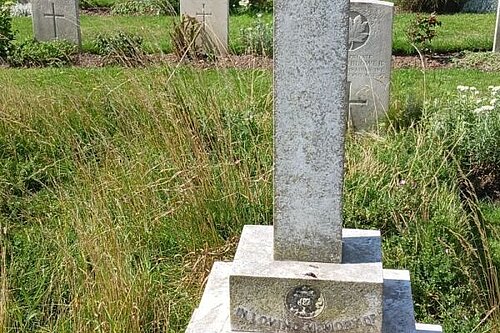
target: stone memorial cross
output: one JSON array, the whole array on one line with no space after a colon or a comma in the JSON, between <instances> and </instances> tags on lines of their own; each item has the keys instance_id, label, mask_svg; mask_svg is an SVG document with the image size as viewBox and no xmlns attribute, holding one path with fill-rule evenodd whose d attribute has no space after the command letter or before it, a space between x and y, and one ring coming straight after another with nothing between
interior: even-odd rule
<instances>
[{"instance_id":1,"label":"stone memorial cross","mask_svg":"<svg viewBox=\"0 0 500 333\"><path fill-rule=\"evenodd\" d=\"M441 332L440 327L417 326L415 322L409 275L407 271L383 270L380 231L374 230L342 229L342 188L344 168L344 144L348 103L349 84L347 79L349 18L349 0L274 0L275 30L274 83L275 129L275 199L274 226L244 226L233 263L215 263L209 278L200 305L194 312L186 333L321 333L334 332L357 333L414 333Z\"/></svg>"},{"instance_id":2,"label":"stone memorial cross","mask_svg":"<svg viewBox=\"0 0 500 333\"><path fill-rule=\"evenodd\" d=\"M79 21L78 4L78 0L32 0L33 26L35 38L39 41L64 40L80 45L81 41L80 25Z\"/></svg>"},{"instance_id":3,"label":"stone memorial cross","mask_svg":"<svg viewBox=\"0 0 500 333\"><path fill-rule=\"evenodd\" d=\"M182 15L196 18L201 24L201 29L197 44L201 47L205 49L205 51L210 53L214 52L221 55L227 54L228 50L228 30L229 8L229 4L228 0L181 0L180 5L180 11Z\"/></svg>"}]
</instances>

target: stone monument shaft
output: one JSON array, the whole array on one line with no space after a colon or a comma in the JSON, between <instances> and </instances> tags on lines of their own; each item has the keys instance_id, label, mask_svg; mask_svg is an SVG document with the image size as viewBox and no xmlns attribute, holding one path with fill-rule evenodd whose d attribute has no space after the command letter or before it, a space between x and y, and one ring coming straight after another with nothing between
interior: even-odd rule
<instances>
[{"instance_id":1,"label":"stone monument shaft","mask_svg":"<svg viewBox=\"0 0 500 333\"><path fill-rule=\"evenodd\" d=\"M275 122L275 169L274 256L276 260L285 260L340 263L342 256L342 198L345 126L348 101L347 86L348 24L349 0L275 0L275 52L274 56L275 70L274 84Z\"/></svg>"}]
</instances>

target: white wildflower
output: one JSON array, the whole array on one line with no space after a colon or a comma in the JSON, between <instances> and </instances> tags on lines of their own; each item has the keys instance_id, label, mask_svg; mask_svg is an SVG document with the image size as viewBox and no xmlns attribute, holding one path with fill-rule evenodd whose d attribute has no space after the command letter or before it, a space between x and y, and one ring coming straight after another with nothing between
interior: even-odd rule
<instances>
[{"instance_id":1,"label":"white wildflower","mask_svg":"<svg viewBox=\"0 0 500 333\"><path fill-rule=\"evenodd\" d=\"M250 1L248 0L240 0L239 3L240 6L244 7L248 7L250 3Z\"/></svg>"},{"instance_id":2,"label":"white wildflower","mask_svg":"<svg viewBox=\"0 0 500 333\"><path fill-rule=\"evenodd\" d=\"M487 112L494 110L494 106L488 105L484 105L486 106L483 106L472 111L475 112L473 113L479 114Z\"/></svg>"},{"instance_id":3,"label":"white wildflower","mask_svg":"<svg viewBox=\"0 0 500 333\"><path fill-rule=\"evenodd\" d=\"M469 88L470 87L466 86L459 85L458 87L457 85L457 90L460 92L465 92L469 90Z\"/></svg>"},{"instance_id":4,"label":"white wildflower","mask_svg":"<svg viewBox=\"0 0 500 333\"><path fill-rule=\"evenodd\" d=\"M498 100L499 99L495 98L490 101L490 105L494 105L492 106L496 105L496 104Z\"/></svg>"}]
</instances>

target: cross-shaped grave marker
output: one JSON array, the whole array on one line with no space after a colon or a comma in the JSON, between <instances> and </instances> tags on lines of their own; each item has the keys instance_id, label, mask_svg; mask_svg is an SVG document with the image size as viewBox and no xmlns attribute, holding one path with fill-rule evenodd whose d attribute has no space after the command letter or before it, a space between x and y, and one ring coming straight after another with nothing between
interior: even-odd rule
<instances>
[{"instance_id":1,"label":"cross-shaped grave marker","mask_svg":"<svg viewBox=\"0 0 500 333\"><path fill-rule=\"evenodd\" d=\"M81 42L78 6L77 0L32 0L33 27L35 39L40 41L65 40L80 45Z\"/></svg>"},{"instance_id":2,"label":"cross-shaped grave marker","mask_svg":"<svg viewBox=\"0 0 500 333\"><path fill-rule=\"evenodd\" d=\"M180 8L181 16L187 16L196 18L201 25L201 30L196 41L197 46L201 47L206 53L226 54L228 47L228 30L229 4L228 0L180 0Z\"/></svg>"},{"instance_id":3,"label":"cross-shaped grave marker","mask_svg":"<svg viewBox=\"0 0 500 333\"><path fill-rule=\"evenodd\" d=\"M367 99L358 98L357 94L353 93L352 88L352 84L351 82L347 82L349 83L349 89L350 93L349 94L350 98L349 103L349 108L354 105L365 106L369 103L368 102ZM353 96L357 98L355 99L353 97Z\"/></svg>"},{"instance_id":4,"label":"cross-shaped grave marker","mask_svg":"<svg viewBox=\"0 0 500 333\"><path fill-rule=\"evenodd\" d=\"M48 18L52 18L53 30L54 34L54 38L58 39L57 28L57 23L56 19L59 18L64 18L65 16L61 14L56 14L54 2L51 2L51 12L49 13L44 13L44 17Z\"/></svg>"},{"instance_id":5,"label":"cross-shaped grave marker","mask_svg":"<svg viewBox=\"0 0 500 333\"><path fill-rule=\"evenodd\" d=\"M204 2L202 5L202 11L201 13L197 12L196 14L198 17L202 17L202 21L203 27L204 28L206 24L206 17L208 16L212 16L212 13L210 12L207 13L205 9L206 4Z\"/></svg>"}]
</instances>

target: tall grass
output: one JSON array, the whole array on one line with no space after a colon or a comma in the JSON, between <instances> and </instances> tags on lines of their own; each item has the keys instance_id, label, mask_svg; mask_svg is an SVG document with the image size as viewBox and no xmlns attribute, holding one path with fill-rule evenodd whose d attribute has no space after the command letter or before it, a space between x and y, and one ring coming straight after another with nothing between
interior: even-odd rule
<instances>
[{"instance_id":1,"label":"tall grass","mask_svg":"<svg viewBox=\"0 0 500 333\"><path fill-rule=\"evenodd\" d=\"M214 259L230 259L243 224L264 224L272 222L272 102L270 73L258 70L197 70L186 67L175 69L57 69L0 71L3 92L0 96L0 289L0 332L183 332ZM347 146L344 217L347 227L381 228L384 238L384 259L386 268L405 268L411 271L418 320L443 323L447 332L494 332L498 325L497 250L492 246L500 226L492 222L496 206L467 194L460 147L469 134L458 120L448 115L458 110L446 95L440 103L423 108L412 126L399 126L377 134L349 135ZM417 72L397 71L394 89L395 105L404 105ZM431 76L429 82L439 88L429 90L434 99L448 87ZM463 79L463 72L453 70L440 72L446 81ZM492 209L486 216L484 206Z\"/></svg>"},{"instance_id":2,"label":"tall grass","mask_svg":"<svg viewBox=\"0 0 500 333\"><path fill-rule=\"evenodd\" d=\"M121 74L119 79L104 80L87 90L67 97L62 88L34 98L25 91L11 89L3 96L1 105L9 106L1 111L2 157L11 162L1 174L9 179L2 179L2 215L10 215L1 225L6 228L7 274L2 274L11 293L6 305L8 312L7 331L34 331L38 329L61 332L91 332L181 331L193 303L187 292L192 286L183 287L184 268L183 257L196 249L224 247L226 240L239 232L243 224L271 221L271 120L269 92L269 77L257 72L200 73L188 70L175 74L159 70L148 73L159 78L141 81L140 73Z\"/></svg>"}]
</instances>

